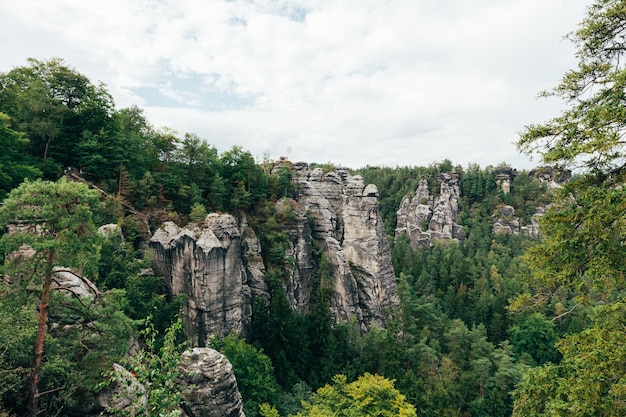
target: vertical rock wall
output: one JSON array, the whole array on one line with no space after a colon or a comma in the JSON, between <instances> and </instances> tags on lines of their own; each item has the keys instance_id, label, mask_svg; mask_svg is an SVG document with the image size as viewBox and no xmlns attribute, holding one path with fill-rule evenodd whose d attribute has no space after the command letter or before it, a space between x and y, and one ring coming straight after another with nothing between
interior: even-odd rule
<instances>
[{"instance_id":1,"label":"vertical rock wall","mask_svg":"<svg viewBox=\"0 0 626 417\"><path fill-rule=\"evenodd\" d=\"M364 331L374 324L383 325L385 316L392 307L398 305L393 267L382 220L378 210L378 193L374 185L365 186L361 176L350 176L346 170L337 170L326 173L302 163L290 166L297 191L296 199L283 199L276 204L276 211L288 209L294 213L293 220L284 226L290 242L284 257L291 260L283 286L293 309L305 314L311 309L313 296L319 285L316 275L317 261L314 256L314 246L318 245L332 266L334 280L330 307L334 322L341 322L356 317ZM185 294L187 298L183 313L187 335L202 347L211 335L224 336L233 332L245 336L249 332L254 297L268 297L268 289L264 280L265 270L259 242L255 233L246 223L245 218L238 222L233 216L226 214L210 214L203 224L190 224L183 229L170 222L163 223L150 240L153 257L153 269L155 273L166 277L168 287L173 295Z\"/></svg>"},{"instance_id":2,"label":"vertical rock wall","mask_svg":"<svg viewBox=\"0 0 626 417\"><path fill-rule=\"evenodd\" d=\"M187 297L183 312L187 336L203 347L207 337L213 335L224 336L230 333L244 334L249 327L252 310L251 306L253 293L267 293L263 278L263 270L258 241L251 230L247 229L242 233L239 224L233 216L226 214L210 214L202 225L191 224L185 228L181 228L170 222L164 223L155 233L149 243L153 253L153 269L156 274L166 277L167 284L174 297L182 293Z\"/></svg>"},{"instance_id":3,"label":"vertical rock wall","mask_svg":"<svg viewBox=\"0 0 626 417\"><path fill-rule=\"evenodd\" d=\"M361 176L350 176L347 170L340 169L324 173L321 168L311 169L307 164L301 163L294 166L294 178L298 191L297 200L314 219L313 238L317 239L333 268L334 276L334 289L331 304L331 310L335 321L346 321L355 316L365 330L373 324L383 325L386 312L398 303L394 273L383 223L378 208L378 191L374 185L365 186Z\"/></svg>"},{"instance_id":4,"label":"vertical rock wall","mask_svg":"<svg viewBox=\"0 0 626 417\"><path fill-rule=\"evenodd\" d=\"M396 237L403 233L407 233L410 239L411 246L415 249L421 245L429 245L435 240L451 240L464 238L464 232L462 228L457 222L459 211L458 203L460 196L460 187L458 173L441 173L434 179L439 186L439 194L435 196L430 195L427 178L420 179L418 187L413 197L405 196L401 202L397 215Z\"/></svg>"}]
</instances>

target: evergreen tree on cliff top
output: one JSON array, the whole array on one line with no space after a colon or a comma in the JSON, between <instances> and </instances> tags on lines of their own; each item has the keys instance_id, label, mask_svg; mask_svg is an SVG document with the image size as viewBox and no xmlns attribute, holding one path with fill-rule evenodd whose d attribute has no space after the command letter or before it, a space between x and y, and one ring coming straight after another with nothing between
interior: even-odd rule
<instances>
[{"instance_id":1,"label":"evergreen tree on cliff top","mask_svg":"<svg viewBox=\"0 0 626 417\"><path fill-rule=\"evenodd\" d=\"M33 362L29 377L29 392L23 394L28 397L28 415L35 417L38 413L40 371L45 357L45 341L48 334L48 323L50 302L55 272L61 267L86 272L96 264L98 249L94 236L96 231L92 219L92 209L98 204L98 195L83 184L64 181L52 182L39 180L32 182L27 181L11 191L0 207L0 230L5 231L10 225L16 229L0 237L0 249L5 255L5 261L0 270L5 280L11 284L2 288L2 297L9 297L5 292L13 288L27 292L39 292L37 331L34 343ZM20 252L25 250L31 254L20 256Z\"/></svg>"},{"instance_id":2,"label":"evergreen tree on cliff top","mask_svg":"<svg viewBox=\"0 0 626 417\"><path fill-rule=\"evenodd\" d=\"M626 326L625 289L626 279L626 194L623 189L626 176L625 132L626 121L626 0L596 0L588 7L586 16L577 30L569 36L577 47L578 67L567 72L554 89L541 95L559 97L565 101L566 109L558 116L542 124L526 126L517 145L528 154L539 153L543 162L582 170L583 176L564 187L557 203L548 212L542 222L542 241L528 252L528 258L534 270L532 277L534 293L519 298L513 306L538 305L558 294L567 301L560 312L555 309L555 320L576 312L578 307L590 309L591 326L577 334L569 335L557 344L564 358L558 365L549 364L532 370L519 388L514 412L515 416L563 415L588 416L611 416L626 415Z\"/></svg>"}]
</instances>

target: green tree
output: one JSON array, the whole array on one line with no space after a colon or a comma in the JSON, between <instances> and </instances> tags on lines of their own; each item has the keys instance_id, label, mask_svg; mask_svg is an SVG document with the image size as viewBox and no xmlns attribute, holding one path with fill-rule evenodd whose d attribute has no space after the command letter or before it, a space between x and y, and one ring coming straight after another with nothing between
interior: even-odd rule
<instances>
[{"instance_id":1,"label":"green tree","mask_svg":"<svg viewBox=\"0 0 626 417\"><path fill-rule=\"evenodd\" d=\"M0 110L10 115L14 120L19 130L25 132L31 143L33 154L42 159L45 168L50 155L62 166L78 166L77 144L85 131L97 133L108 128L113 107L113 100L103 85L93 85L88 78L66 65L62 59L54 58L47 61L41 61L30 58L27 66L15 68L7 73L0 74Z\"/></svg>"},{"instance_id":2,"label":"green tree","mask_svg":"<svg viewBox=\"0 0 626 417\"><path fill-rule=\"evenodd\" d=\"M256 415L259 405L263 403L275 404L280 388L274 377L274 369L270 358L264 354L262 350L248 344L243 340L231 335L221 339L215 339L210 342L212 346L226 356L233 366L233 370L237 379L238 388L244 400L244 406L246 415Z\"/></svg>"},{"instance_id":3,"label":"green tree","mask_svg":"<svg viewBox=\"0 0 626 417\"><path fill-rule=\"evenodd\" d=\"M576 334L569 335L560 341L558 347L564 358L558 365L549 364L531 369L518 387L513 416L602 416L626 416L626 407L624 401L626 394L626 352L622 347L626 345L626 303L621 302L610 305L596 307L593 314L593 326Z\"/></svg>"},{"instance_id":4,"label":"green tree","mask_svg":"<svg viewBox=\"0 0 626 417\"><path fill-rule=\"evenodd\" d=\"M555 324L540 313L533 313L521 319L520 321L509 328L510 341L513 344L515 353L519 356L526 355L531 359L531 364L543 364L547 362L557 362L558 358L556 347L556 343L558 340L558 335L556 331Z\"/></svg>"},{"instance_id":5,"label":"green tree","mask_svg":"<svg viewBox=\"0 0 626 417\"><path fill-rule=\"evenodd\" d=\"M160 417L175 417L180 415L180 406L183 389L177 381L180 374L181 355L186 345L185 343L178 343L177 339L182 330L182 320L179 319L166 329L160 349L157 343L159 334L152 322L152 316L147 316L145 323L145 329L142 334L146 347L128 359L128 366L145 391L136 391L137 395L133 400L133 406L122 409L112 408L106 411L120 415L142 415ZM105 387L114 382L129 383L125 373L114 371L108 374L109 378L100 387ZM144 395L145 402L141 400Z\"/></svg>"},{"instance_id":6,"label":"green tree","mask_svg":"<svg viewBox=\"0 0 626 417\"><path fill-rule=\"evenodd\" d=\"M564 75L561 81L553 90L541 95L561 97L568 105L561 115L541 124L527 126L518 142L519 149L528 153L538 153L543 161L569 168L581 167L582 173L579 178L569 183L558 196L558 200L542 220L542 240L528 252L528 259L533 269L531 284L535 292L517 299L514 308L538 305L556 296L573 300L573 307L557 316L562 317L573 312L578 306L594 306L589 327L580 333L567 336L558 346L563 356L560 364L535 368L518 390L514 415L624 415L623 388L624 375L623 350L614 348L623 344L624 331L622 325L607 325L623 321L623 292L626 275L626 252L622 249L626 236L626 198L623 188L626 172L623 135L626 122L626 65L623 58L626 48L623 39L626 34L626 0L596 0L587 9L587 14L577 30L569 36L577 48L578 66Z\"/></svg>"},{"instance_id":7,"label":"green tree","mask_svg":"<svg viewBox=\"0 0 626 417\"><path fill-rule=\"evenodd\" d=\"M63 181L51 182L38 180L34 182L27 181L11 192L0 208L0 230L4 230L10 225L18 226L15 230L2 236L0 244L6 257L2 272L23 287L40 288L41 295L38 308L39 312L29 390L29 415L36 416L38 409L38 382L43 357L52 282L55 268L75 268L87 272L96 259L98 248L94 241L95 228L92 221L92 210L97 206L98 196L82 184ZM33 252L32 256L10 256L21 248L29 248Z\"/></svg>"},{"instance_id":8,"label":"green tree","mask_svg":"<svg viewBox=\"0 0 626 417\"><path fill-rule=\"evenodd\" d=\"M330 417L334 416L357 417L363 416L380 417L409 417L417 415L414 406L407 402L404 396L394 386L394 382L381 376L366 373L350 384L344 375L336 375L333 379L334 384L319 388L309 401L304 403L304 410L296 415L296 417Z\"/></svg>"},{"instance_id":9,"label":"green tree","mask_svg":"<svg viewBox=\"0 0 626 417\"><path fill-rule=\"evenodd\" d=\"M30 164L27 157L26 153L29 142L22 134L12 129L10 125L10 117L4 113L0 113L0 149L2 149L0 156L0 199L3 199L10 190L18 185L26 178L30 179L34 179L41 175L41 171Z\"/></svg>"}]
</instances>

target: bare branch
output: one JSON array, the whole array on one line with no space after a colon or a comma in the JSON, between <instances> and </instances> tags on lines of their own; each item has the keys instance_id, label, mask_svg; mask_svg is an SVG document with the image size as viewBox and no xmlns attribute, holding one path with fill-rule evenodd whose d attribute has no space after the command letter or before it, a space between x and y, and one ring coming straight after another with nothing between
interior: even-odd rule
<instances>
[{"instance_id":1,"label":"bare branch","mask_svg":"<svg viewBox=\"0 0 626 417\"><path fill-rule=\"evenodd\" d=\"M557 316L552 319L552 322L554 322L563 317L570 314L571 313L579 306L582 304L578 303L575 305L569 310Z\"/></svg>"}]
</instances>

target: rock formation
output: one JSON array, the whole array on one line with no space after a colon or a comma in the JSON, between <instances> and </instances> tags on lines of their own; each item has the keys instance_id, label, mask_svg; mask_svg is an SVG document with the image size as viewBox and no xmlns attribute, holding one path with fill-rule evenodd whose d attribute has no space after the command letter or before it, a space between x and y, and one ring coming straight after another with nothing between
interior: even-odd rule
<instances>
[{"instance_id":1,"label":"rock formation","mask_svg":"<svg viewBox=\"0 0 626 417\"><path fill-rule=\"evenodd\" d=\"M136 415L139 407L144 407L147 403L147 397L145 394L145 387L139 383L135 376L118 363L113 363L113 369L119 379L114 382L101 392L97 398L98 414L93 415L108 416L109 414L104 410L123 410L130 415Z\"/></svg>"},{"instance_id":2,"label":"rock formation","mask_svg":"<svg viewBox=\"0 0 626 417\"><path fill-rule=\"evenodd\" d=\"M427 178L421 178L417 189L413 197L405 196L402 200L397 215L396 237L403 233L407 233L410 239L411 246L415 249L421 245L431 245L434 240L459 240L464 238L464 232L462 228L457 222L459 211L458 203L460 195L459 175L455 173L441 173L436 176L435 180L439 187L439 193L436 197L430 195Z\"/></svg>"},{"instance_id":3,"label":"rock formation","mask_svg":"<svg viewBox=\"0 0 626 417\"><path fill-rule=\"evenodd\" d=\"M337 170L325 173L320 169L311 170L306 163L293 164L289 163L287 167L293 170L293 178L297 191L296 199L285 198L276 203L276 212L290 212L290 220L283 227L290 243L284 256L291 261L283 285L291 307L304 314L312 307L311 301L318 286L316 275L317 261L314 256L314 245L318 244L332 266L334 281L330 307L333 318L337 323L356 317L364 331L374 323L382 325L387 311L398 304L393 267L382 220L378 210L378 193L374 185L365 185L361 176L350 176L347 170ZM154 274L165 276L172 295L185 294L187 298L183 313L187 335L202 347L210 335L224 336L232 332L247 336L250 326L254 297L268 297L268 289L264 280L265 270L258 238L243 218L240 222L229 214L210 214L203 224L190 224L183 229L170 222L164 223L155 233L149 243L153 253Z\"/></svg>"},{"instance_id":4,"label":"rock formation","mask_svg":"<svg viewBox=\"0 0 626 417\"><path fill-rule=\"evenodd\" d=\"M313 238L318 241L324 253L332 266L335 280L331 302L331 312L335 321L345 321L355 316L364 330L374 323L383 324L386 311L398 304L393 267L383 223L378 208L378 191L374 185L365 185L362 176L351 176L346 169L337 169L326 173L320 168L311 169L306 163L296 163L292 171L297 190L297 202L313 219Z\"/></svg>"},{"instance_id":5,"label":"rock formation","mask_svg":"<svg viewBox=\"0 0 626 417\"><path fill-rule=\"evenodd\" d=\"M511 190L511 185L514 179L517 174L516 170L510 167L503 167L496 168L494 175L496 183L500 187L504 194L509 194Z\"/></svg>"},{"instance_id":6,"label":"rock formation","mask_svg":"<svg viewBox=\"0 0 626 417\"><path fill-rule=\"evenodd\" d=\"M515 216L515 208L509 205L503 205L498 208L493 216L494 220L492 231L495 234L501 233L508 234L521 234L530 237L539 237L539 218L545 213L545 209L541 207L536 207L536 213L531 218L531 223L524 225L520 225L520 221L519 217Z\"/></svg>"},{"instance_id":7,"label":"rock formation","mask_svg":"<svg viewBox=\"0 0 626 417\"><path fill-rule=\"evenodd\" d=\"M222 354L211 348L195 348L183 352L179 366L180 376L177 383L182 393L180 415L195 417L245 417L243 410L243 400L239 391L231 363ZM121 412L136 415L139 409L147 405L146 388L137 380L135 376L119 364L114 364L113 367L119 379L98 395L97 403L100 413L95 415L106 416L110 415L106 410Z\"/></svg>"},{"instance_id":8,"label":"rock formation","mask_svg":"<svg viewBox=\"0 0 626 417\"><path fill-rule=\"evenodd\" d=\"M210 335L224 336L232 332L245 335L250 323L252 298L254 293L267 293L262 277L264 271L260 255L260 248L253 231L245 226L245 222L238 223L234 217L228 214L209 214L202 225L192 223L183 229L171 222L164 223L155 233L149 243L153 253L153 269L155 274L164 276L171 293L176 296L184 293L187 297L182 316L185 322L186 336L203 346Z\"/></svg>"},{"instance_id":9,"label":"rock formation","mask_svg":"<svg viewBox=\"0 0 626 417\"><path fill-rule=\"evenodd\" d=\"M243 410L243 402L231 364L221 353L209 348L194 348L184 352L182 358L182 385L190 388L183 395L183 409L188 416L199 417L245 417Z\"/></svg>"},{"instance_id":10,"label":"rock formation","mask_svg":"<svg viewBox=\"0 0 626 417\"><path fill-rule=\"evenodd\" d=\"M550 166L542 166L544 167L539 167L530 171L529 175L537 179L542 182L547 184L548 188L561 188L564 183L568 182L571 178L571 170L563 170Z\"/></svg>"}]
</instances>

